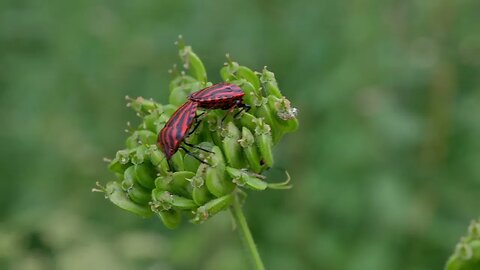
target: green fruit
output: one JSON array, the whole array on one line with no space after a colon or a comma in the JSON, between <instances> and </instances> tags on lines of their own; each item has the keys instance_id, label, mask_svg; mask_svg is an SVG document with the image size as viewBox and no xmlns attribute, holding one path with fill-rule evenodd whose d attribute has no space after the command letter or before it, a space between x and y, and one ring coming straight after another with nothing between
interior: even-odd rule
<instances>
[{"instance_id":1,"label":"green fruit","mask_svg":"<svg viewBox=\"0 0 480 270\"><path fill-rule=\"evenodd\" d=\"M225 66L221 68L220 73L221 76L223 80L228 82L233 80L238 79L235 73L238 69L238 63L232 61L229 55L227 53L226 58L227 56L227 62Z\"/></svg>"},{"instance_id":2,"label":"green fruit","mask_svg":"<svg viewBox=\"0 0 480 270\"><path fill-rule=\"evenodd\" d=\"M215 196L220 197L226 194L231 192L234 188L234 186L230 179L226 177L225 170L225 162L221 151L219 147L216 146L211 149L215 154L210 155L208 159L209 167L203 164L199 167L199 171L203 167L205 171L205 183L209 192Z\"/></svg>"},{"instance_id":3,"label":"green fruit","mask_svg":"<svg viewBox=\"0 0 480 270\"><path fill-rule=\"evenodd\" d=\"M259 150L261 158L263 164L268 168L273 166L273 162L272 145L273 147L272 137L270 131L270 127L266 124L260 124L255 130L255 141Z\"/></svg>"},{"instance_id":4,"label":"green fruit","mask_svg":"<svg viewBox=\"0 0 480 270\"><path fill-rule=\"evenodd\" d=\"M169 169L168 167L168 163L165 156L162 151L157 148L157 146L151 146L149 150L149 153L150 161L158 170L161 175L165 175L167 174Z\"/></svg>"},{"instance_id":5,"label":"green fruit","mask_svg":"<svg viewBox=\"0 0 480 270\"><path fill-rule=\"evenodd\" d=\"M198 205L202 205L209 201L212 197L211 193L209 192L207 187L205 183L206 171L208 167L208 165L204 164L200 165L195 176L189 179L190 183L193 188L192 193L192 197L193 199Z\"/></svg>"},{"instance_id":6,"label":"green fruit","mask_svg":"<svg viewBox=\"0 0 480 270\"><path fill-rule=\"evenodd\" d=\"M126 190L131 187L137 183L135 171L135 165L134 167L133 165L129 167L124 171L122 185L123 190L127 191Z\"/></svg>"},{"instance_id":7,"label":"green fruit","mask_svg":"<svg viewBox=\"0 0 480 270\"><path fill-rule=\"evenodd\" d=\"M223 210L228 208L233 202L233 194L229 194L213 200L212 200L205 204L197 208L197 209L194 214L195 216L192 220L192 222L196 223L200 223L206 220L213 215Z\"/></svg>"},{"instance_id":8,"label":"green fruit","mask_svg":"<svg viewBox=\"0 0 480 270\"><path fill-rule=\"evenodd\" d=\"M147 163L142 163L144 164L134 165L134 168L136 179L140 185L146 188L151 190L151 189L155 188L155 180L157 172L155 170L151 164Z\"/></svg>"},{"instance_id":9,"label":"green fruit","mask_svg":"<svg viewBox=\"0 0 480 270\"><path fill-rule=\"evenodd\" d=\"M180 196L170 193L170 192L157 189L152 190L152 207L161 211L164 210L168 210L173 207L177 209L190 210L197 207L197 206L193 200Z\"/></svg>"},{"instance_id":10,"label":"green fruit","mask_svg":"<svg viewBox=\"0 0 480 270\"><path fill-rule=\"evenodd\" d=\"M134 100L130 99L127 95L127 100L131 101L127 104L128 107L132 107L137 113L143 114L147 114L151 112L156 109L161 108L161 106L157 103L150 99L149 100L145 99L142 97L138 97Z\"/></svg>"},{"instance_id":11,"label":"green fruit","mask_svg":"<svg viewBox=\"0 0 480 270\"><path fill-rule=\"evenodd\" d=\"M266 96L272 95L277 97L281 99L282 95L279 89L273 72L268 71L266 67L265 66L260 76L260 81L263 88Z\"/></svg>"},{"instance_id":12,"label":"green fruit","mask_svg":"<svg viewBox=\"0 0 480 270\"><path fill-rule=\"evenodd\" d=\"M134 184L134 185L127 189L126 191L127 195L131 200L140 205L144 205L144 206L148 205L151 200L151 194L148 190L137 184Z\"/></svg>"},{"instance_id":13,"label":"green fruit","mask_svg":"<svg viewBox=\"0 0 480 270\"><path fill-rule=\"evenodd\" d=\"M257 173L261 172L262 168L261 161L260 163L260 158L255 142L254 137L252 133L248 128L244 127L242 127L242 136L239 142L243 149L246 159L251 170Z\"/></svg>"},{"instance_id":14,"label":"green fruit","mask_svg":"<svg viewBox=\"0 0 480 270\"><path fill-rule=\"evenodd\" d=\"M108 168L109 170L113 172L123 174L123 172L131 165L128 163L121 163L120 160L121 159L115 158L109 163Z\"/></svg>"},{"instance_id":15,"label":"green fruit","mask_svg":"<svg viewBox=\"0 0 480 270\"><path fill-rule=\"evenodd\" d=\"M202 62L199 57L195 54L190 46L186 46L182 48L180 48L179 53L181 59L184 65L184 68L190 72L196 79L204 83L207 83L207 75L206 70Z\"/></svg>"},{"instance_id":16,"label":"green fruit","mask_svg":"<svg viewBox=\"0 0 480 270\"><path fill-rule=\"evenodd\" d=\"M192 156L188 155L185 155L184 160L184 170L187 171L193 172L197 171L198 167L199 167L200 163L197 159Z\"/></svg>"},{"instance_id":17,"label":"green fruit","mask_svg":"<svg viewBox=\"0 0 480 270\"><path fill-rule=\"evenodd\" d=\"M158 133L158 125L160 124L158 120L159 120L159 115L156 113L152 113L154 114L151 114L144 116L143 121L142 128L146 130L150 131L154 133L156 140L156 136L155 134ZM155 140L154 141L155 144Z\"/></svg>"},{"instance_id":18,"label":"green fruit","mask_svg":"<svg viewBox=\"0 0 480 270\"><path fill-rule=\"evenodd\" d=\"M175 209L170 209L163 211L157 212L158 215L165 226L170 229L174 229L180 224L181 220L181 212Z\"/></svg>"},{"instance_id":19,"label":"green fruit","mask_svg":"<svg viewBox=\"0 0 480 270\"><path fill-rule=\"evenodd\" d=\"M220 168L219 167L215 168L208 168L206 174L206 184L208 191L217 197L223 196L224 195L230 192L234 189L234 186L232 182L227 179L225 173L224 168Z\"/></svg>"},{"instance_id":20,"label":"green fruit","mask_svg":"<svg viewBox=\"0 0 480 270\"><path fill-rule=\"evenodd\" d=\"M240 120L241 127L242 126L246 127L250 130L254 130L257 126L256 122L257 124L258 119L250 113L245 112L241 115Z\"/></svg>"},{"instance_id":21,"label":"green fruit","mask_svg":"<svg viewBox=\"0 0 480 270\"><path fill-rule=\"evenodd\" d=\"M266 182L254 176L243 170L235 169L236 168L227 167L226 170L229 175L233 178L232 181L238 185L247 187L251 189L260 191L266 189L268 185Z\"/></svg>"},{"instance_id":22,"label":"green fruit","mask_svg":"<svg viewBox=\"0 0 480 270\"><path fill-rule=\"evenodd\" d=\"M143 145L154 145L156 144L157 136L158 135L153 132L148 130L137 130L139 131L135 131L133 135L136 136L138 142L139 142Z\"/></svg>"},{"instance_id":23,"label":"green fruit","mask_svg":"<svg viewBox=\"0 0 480 270\"><path fill-rule=\"evenodd\" d=\"M126 192L123 191L119 183L113 181L108 183L107 184L105 190L106 197L113 203L119 207L135 214L144 217L148 217L153 214L149 206L140 205L134 202L128 198Z\"/></svg>"},{"instance_id":24,"label":"green fruit","mask_svg":"<svg viewBox=\"0 0 480 270\"><path fill-rule=\"evenodd\" d=\"M143 145L138 145L136 148L132 149L131 158L131 162L136 165L141 164L145 162L145 160L148 160L148 150L147 146Z\"/></svg>"},{"instance_id":25,"label":"green fruit","mask_svg":"<svg viewBox=\"0 0 480 270\"><path fill-rule=\"evenodd\" d=\"M191 184L189 183L187 179L193 178L195 174L193 172L185 171L171 173L165 176L160 176L155 179L155 183L156 189L161 190L168 191L178 195L181 195L186 197L190 197L192 188Z\"/></svg>"},{"instance_id":26,"label":"green fruit","mask_svg":"<svg viewBox=\"0 0 480 270\"><path fill-rule=\"evenodd\" d=\"M171 158L170 163L173 167L174 168L170 168L174 171L184 171L183 153L182 155L181 151L177 151Z\"/></svg>"},{"instance_id":27,"label":"green fruit","mask_svg":"<svg viewBox=\"0 0 480 270\"><path fill-rule=\"evenodd\" d=\"M260 88L260 81L259 79L253 71L247 67L243 66L239 66L236 72L238 77L246 80L254 87L255 91L258 91Z\"/></svg>"},{"instance_id":28,"label":"green fruit","mask_svg":"<svg viewBox=\"0 0 480 270\"><path fill-rule=\"evenodd\" d=\"M169 96L169 103L174 105L178 106L182 105L186 101L190 91L189 90L189 89L184 86L179 86L175 88L171 92Z\"/></svg>"},{"instance_id":29,"label":"green fruit","mask_svg":"<svg viewBox=\"0 0 480 270\"><path fill-rule=\"evenodd\" d=\"M199 82L194 77L187 75L185 75L183 74L176 77L170 82L169 87L169 91L171 92L176 88L183 85Z\"/></svg>"},{"instance_id":30,"label":"green fruit","mask_svg":"<svg viewBox=\"0 0 480 270\"><path fill-rule=\"evenodd\" d=\"M242 168L246 166L244 157L243 156L243 152L239 143L240 135L240 131L233 122L229 122L227 125L225 138L223 140L223 148L226 159L228 164L233 167Z\"/></svg>"},{"instance_id":31,"label":"green fruit","mask_svg":"<svg viewBox=\"0 0 480 270\"><path fill-rule=\"evenodd\" d=\"M277 126L285 132L290 132L295 131L298 127L298 121L296 117L297 111L296 109L291 107L290 103L291 102L284 97L280 98L270 95L268 98L268 106L273 113L274 117L274 121L278 124Z\"/></svg>"},{"instance_id":32,"label":"green fruit","mask_svg":"<svg viewBox=\"0 0 480 270\"><path fill-rule=\"evenodd\" d=\"M204 204L213 198L205 185L201 187L194 187L192 193L192 198L196 204L200 205Z\"/></svg>"}]
</instances>

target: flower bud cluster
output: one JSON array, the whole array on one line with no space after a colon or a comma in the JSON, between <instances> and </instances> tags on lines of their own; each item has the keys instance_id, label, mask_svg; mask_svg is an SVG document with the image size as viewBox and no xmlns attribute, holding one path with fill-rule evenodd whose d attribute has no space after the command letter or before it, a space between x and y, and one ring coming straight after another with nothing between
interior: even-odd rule
<instances>
[{"instance_id":1,"label":"flower bud cluster","mask_svg":"<svg viewBox=\"0 0 480 270\"><path fill-rule=\"evenodd\" d=\"M200 123L193 133L185 139L188 143L209 149L211 153L192 148L190 153L206 162L202 163L182 150L177 151L170 160L171 170L163 153L156 144L157 135L177 108L187 100L189 94L211 85L207 80L207 75L203 63L190 47L179 41L179 52L182 63L182 71L178 71L176 65L171 72L174 77L170 83L169 105L164 105L143 98L129 99L128 106L135 110L142 121L137 127L130 127L130 134L126 141L126 148L117 152L116 157L109 162L109 169L116 174L116 180L110 182L101 188L109 200L119 207L144 217L158 215L166 227L175 228L181 221L181 217L187 215L193 223L200 223L231 205L235 192L244 189L259 190L289 188L288 180L282 183L269 183L261 173L274 165L272 149L286 133L296 130L298 125L296 110L280 92L274 74L265 68L260 72L256 72L231 60L227 55L228 63L219 71L223 80L238 85L245 92L244 103L250 106L250 110L236 115L223 110L205 110L204 114L197 119Z\"/></svg>"},{"instance_id":2,"label":"flower bud cluster","mask_svg":"<svg viewBox=\"0 0 480 270\"><path fill-rule=\"evenodd\" d=\"M476 221L472 221L468 229L468 234L466 237L462 237L460 241L457 245L454 254L450 258L445 269L448 270L475 270L480 269L480 219Z\"/></svg>"}]
</instances>

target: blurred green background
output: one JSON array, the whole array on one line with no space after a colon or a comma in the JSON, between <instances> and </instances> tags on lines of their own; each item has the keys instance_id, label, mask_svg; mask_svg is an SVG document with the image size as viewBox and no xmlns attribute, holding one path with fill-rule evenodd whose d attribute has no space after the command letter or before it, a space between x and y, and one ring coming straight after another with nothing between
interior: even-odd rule
<instances>
[{"instance_id":1,"label":"blurred green background","mask_svg":"<svg viewBox=\"0 0 480 270\"><path fill-rule=\"evenodd\" d=\"M179 60L173 41L182 33L208 68L210 82L220 81L219 71L228 52L240 63L260 71L265 64L275 73L283 92L300 111L301 128L288 136L276 149L276 166L288 169L293 178L294 189L286 191L251 192L244 208L267 269L326 269L330 270L441 269L470 220L480 215L480 2L473 0L379 1L274 1L157 1L151 0L125 1L2 0L0 4L0 113L2 128L0 135L0 269L40 270L47 269L250 269L238 235L232 231L230 216L224 212L199 227L185 222L178 230L168 231L156 218L144 220L121 210L91 190L97 180L105 182L113 177L102 160L124 146L126 121L137 122L133 112L125 107L124 95L151 97L160 102L167 102L169 76L167 70Z\"/></svg>"}]
</instances>

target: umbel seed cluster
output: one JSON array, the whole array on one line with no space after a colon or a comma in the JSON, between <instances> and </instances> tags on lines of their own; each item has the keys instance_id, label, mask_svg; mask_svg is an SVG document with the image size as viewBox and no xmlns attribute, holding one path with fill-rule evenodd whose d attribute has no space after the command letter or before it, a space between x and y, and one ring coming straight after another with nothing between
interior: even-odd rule
<instances>
[{"instance_id":1,"label":"umbel seed cluster","mask_svg":"<svg viewBox=\"0 0 480 270\"><path fill-rule=\"evenodd\" d=\"M128 98L128 106L132 108L141 119L141 123L135 127L129 126L129 135L126 141L126 148L118 151L113 159L109 161L108 168L115 174L116 179L99 188L111 202L121 208L143 217L158 215L166 227L175 228L181 221L182 216L188 216L193 223L200 223L231 205L235 195L244 194L243 190L285 189L290 187L288 172L286 181L281 183L272 183L261 174L274 165L272 147L278 143L284 135L297 129L296 109L291 106L290 101L281 94L273 73L264 68L261 72L256 72L231 60L227 54L227 62L220 72L223 81L239 86L244 92L243 103L250 107L248 112L244 110L237 115L220 109L210 110L199 109L198 126L184 141L209 151L203 151L193 147L188 152L179 149L168 161L157 143L158 135L177 108L186 102L190 94L213 84L208 81L204 65L191 48L179 40L179 53L182 63L180 70L175 66L170 72L173 76L169 86L169 104L162 104L139 97L135 99Z\"/></svg>"},{"instance_id":2,"label":"umbel seed cluster","mask_svg":"<svg viewBox=\"0 0 480 270\"><path fill-rule=\"evenodd\" d=\"M471 221L470 225L468 228L468 234L460 239L460 241L457 245L454 253L449 259L447 263L446 270L476 270L480 269L480 219Z\"/></svg>"}]
</instances>

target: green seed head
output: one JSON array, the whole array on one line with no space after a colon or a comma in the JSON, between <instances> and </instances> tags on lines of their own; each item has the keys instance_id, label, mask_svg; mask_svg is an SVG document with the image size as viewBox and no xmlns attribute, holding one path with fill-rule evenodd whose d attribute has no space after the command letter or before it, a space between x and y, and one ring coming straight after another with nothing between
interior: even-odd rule
<instances>
[{"instance_id":1,"label":"green seed head","mask_svg":"<svg viewBox=\"0 0 480 270\"><path fill-rule=\"evenodd\" d=\"M251 107L248 111L235 115L239 109L229 113L225 110L205 110L205 114L197 119L200 123L198 128L184 140L208 151L187 147L196 158L189 155L181 149L168 161L160 148L156 145L158 134L170 117L180 105L187 101L188 95L212 84L208 80L206 70L201 60L180 38L178 42L181 65L175 66L170 72L173 77L169 85L169 104L161 104L153 100L140 97L134 99L127 97L128 104L141 119L136 127L128 124L126 148L118 151L114 159L110 161L108 167L118 178L108 183L105 188L100 189L112 203L123 209L144 217L157 215L167 228L175 228L180 224L182 216L188 216L193 223L201 223L231 205L235 194L243 189L261 191L267 189L289 189L288 181L284 183L271 183L260 174L273 165L272 149L286 133L294 131L297 127L296 110L281 93L273 73L265 68L259 73L234 61L228 56L226 65L220 69L222 80L239 85L245 94L243 102ZM472 231L479 232L476 226Z\"/></svg>"}]
</instances>

